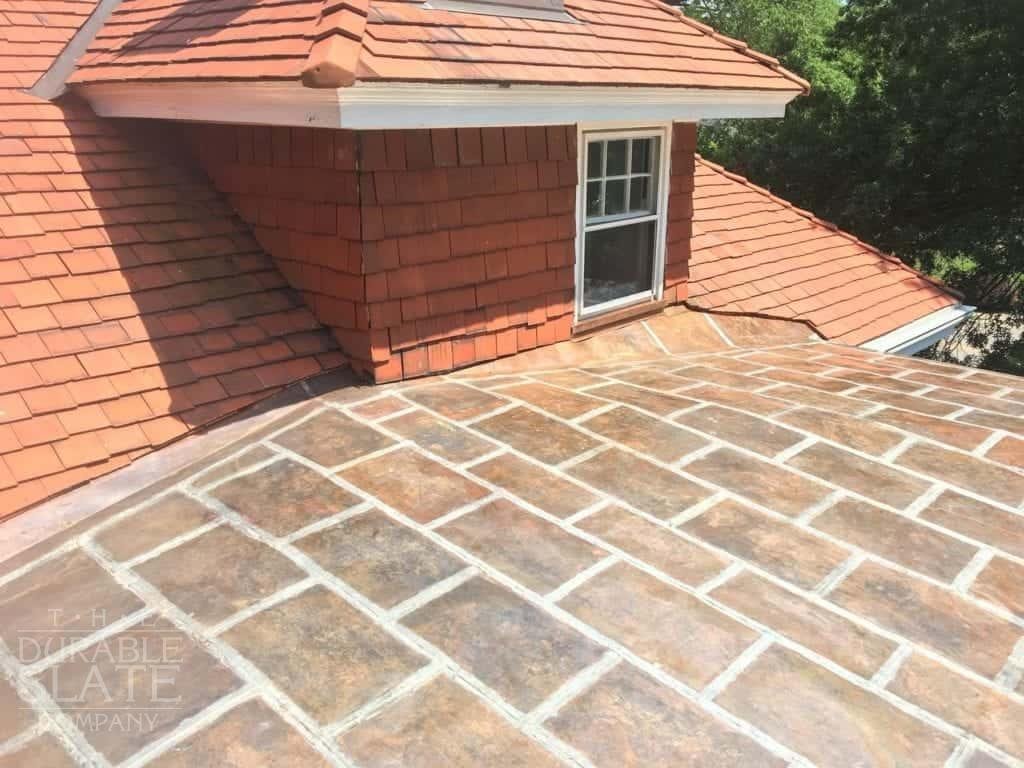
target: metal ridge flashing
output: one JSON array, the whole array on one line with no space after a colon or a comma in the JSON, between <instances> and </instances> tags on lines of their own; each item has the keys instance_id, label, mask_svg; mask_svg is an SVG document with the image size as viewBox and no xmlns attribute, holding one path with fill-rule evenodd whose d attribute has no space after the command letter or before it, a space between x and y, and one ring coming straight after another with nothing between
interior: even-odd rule
<instances>
[{"instance_id":1,"label":"metal ridge flashing","mask_svg":"<svg viewBox=\"0 0 1024 768\"><path fill-rule=\"evenodd\" d=\"M100 0L90 15L57 56L28 92L32 95L52 102L66 91L66 81L74 69L77 61L84 53L109 16L120 5L121 0Z\"/></svg>"}]
</instances>

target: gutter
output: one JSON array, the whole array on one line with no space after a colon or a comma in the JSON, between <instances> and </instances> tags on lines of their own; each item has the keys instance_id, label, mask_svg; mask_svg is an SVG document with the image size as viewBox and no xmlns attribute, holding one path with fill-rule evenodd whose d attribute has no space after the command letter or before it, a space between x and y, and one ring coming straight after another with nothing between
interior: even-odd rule
<instances>
[{"instance_id":1,"label":"gutter","mask_svg":"<svg viewBox=\"0 0 1024 768\"><path fill-rule=\"evenodd\" d=\"M928 314L859 346L864 349L873 351L907 356L911 356L950 336L964 320L976 311L976 307L965 305L959 303Z\"/></svg>"}]
</instances>

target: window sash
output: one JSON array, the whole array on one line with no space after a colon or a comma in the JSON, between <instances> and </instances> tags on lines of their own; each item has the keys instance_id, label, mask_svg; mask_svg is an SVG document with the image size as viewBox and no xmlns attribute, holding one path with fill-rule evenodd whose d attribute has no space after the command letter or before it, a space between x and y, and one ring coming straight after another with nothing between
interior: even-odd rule
<instances>
[{"instance_id":1,"label":"window sash","mask_svg":"<svg viewBox=\"0 0 1024 768\"><path fill-rule=\"evenodd\" d=\"M668 157L671 139L671 125L664 126L608 131L582 129L580 133L581 142L580 187L578 218L579 223L576 298L576 317L580 320L660 297L664 271L664 240L667 224L667 211ZM652 261L652 285L646 290L597 304L584 305L583 279L586 260L586 237L587 233L655 221L655 240L649 257ZM619 214L603 215L607 181L625 181L627 211ZM626 153L626 173L607 176L607 143L623 139L629 140ZM639 211L629 211L632 179L648 179L650 208ZM633 140L651 140L649 170L633 172ZM587 184L596 182L601 184L601 216L587 216ZM594 143L602 144L600 175L587 177L592 171L590 167L590 149Z\"/></svg>"},{"instance_id":2,"label":"window sash","mask_svg":"<svg viewBox=\"0 0 1024 768\"><path fill-rule=\"evenodd\" d=\"M658 175L656 168L660 165L662 136L656 133L619 137L595 136L586 138L584 177L584 202L586 203L590 185L600 183L600 197L602 212L607 204L607 182L612 181L622 181L624 185L624 212L616 214L603 214L595 216L584 215L583 227L585 231L591 231L592 225L604 225L609 223L637 221L646 216L658 216ZM615 141L626 141L626 174L607 175L608 145ZM650 201L650 208L631 212L632 179L647 179L651 185L648 194ZM649 160L651 170L634 173L632 168L633 158L633 145L635 141L650 141ZM590 146L594 144L602 145L600 175L590 176L589 157Z\"/></svg>"},{"instance_id":3,"label":"window sash","mask_svg":"<svg viewBox=\"0 0 1024 768\"><path fill-rule=\"evenodd\" d=\"M640 223L658 219L659 213L646 213L640 212L636 213L619 214L597 219L591 219L591 223L585 226L584 232L590 232L599 231L611 228Z\"/></svg>"}]
</instances>

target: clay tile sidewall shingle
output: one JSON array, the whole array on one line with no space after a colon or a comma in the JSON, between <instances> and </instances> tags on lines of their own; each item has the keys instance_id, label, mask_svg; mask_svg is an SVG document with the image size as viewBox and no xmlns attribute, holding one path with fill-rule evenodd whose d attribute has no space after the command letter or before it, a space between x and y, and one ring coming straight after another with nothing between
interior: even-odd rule
<instances>
[{"instance_id":1,"label":"clay tile sidewall shingle","mask_svg":"<svg viewBox=\"0 0 1024 768\"><path fill-rule=\"evenodd\" d=\"M0 518L118 468L188 432L210 424L278 391L281 387L343 363L335 342L319 325L240 220L181 148L177 128L159 123L101 119L72 94L49 104L0 83Z\"/></svg>"},{"instance_id":2,"label":"clay tile sidewall shingle","mask_svg":"<svg viewBox=\"0 0 1024 768\"><path fill-rule=\"evenodd\" d=\"M223 191L294 288L300 291L320 322L329 327L354 364L380 382L437 373L570 339L573 321L577 170L577 129L568 126L368 131L246 126L185 126L190 142L214 183ZM672 302L686 299L696 125L679 123L674 129L666 251L666 296Z\"/></svg>"}]
</instances>

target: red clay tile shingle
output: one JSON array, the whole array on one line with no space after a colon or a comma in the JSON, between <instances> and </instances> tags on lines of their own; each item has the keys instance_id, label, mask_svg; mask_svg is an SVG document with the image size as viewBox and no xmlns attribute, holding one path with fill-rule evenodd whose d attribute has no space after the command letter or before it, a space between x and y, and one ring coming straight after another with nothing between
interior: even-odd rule
<instances>
[{"instance_id":1,"label":"red clay tile shingle","mask_svg":"<svg viewBox=\"0 0 1024 768\"><path fill-rule=\"evenodd\" d=\"M210 4L178 0L155 5L141 0L126 0L115 9L82 58L71 82L182 80L302 80L311 87L344 87L359 81L513 82L551 84L666 86L805 92L809 84L781 68L777 60L749 50L745 43L725 37L655 0L567 0L566 9L578 24L499 16L459 13L427 8L415 0L270 0L242 5Z\"/></svg>"},{"instance_id":2,"label":"red clay tile shingle","mask_svg":"<svg viewBox=\"0 0 1024 768\"><path fill-rule=\"evenodd\" d=\"M48 103L26 93L94 8L93 1L63 0L48 4L13 0L0 6L0 422L0 518L123 465L139 454L238 409L288 383L342 362L340 356L241 222L187 158L157 154L170 144L149 126L100 120L75 97ZM238 397L220 380L249 368L259 383ZM194 373L181 366L200 368L209 360L218 360L217 371ZM270 332L281 337L273 356L263 347ZM311 331L323 337L318 344L303 341Z\"/></svg>"},{"instance_id":3,"label":"red clay tile shingle","mask_svg":"<svg viewBox=\"0 0 1024 768\"><path fill-rule=\"evenodd\" d=\"M688 303L698 309L737 314L754 314L806 322L825 338L857 346L892 331L927 314L958 303L948 291L893 257L882 253L732 173L697 156L695 172L694 209Z\"/></svg>"}]
</instances>

